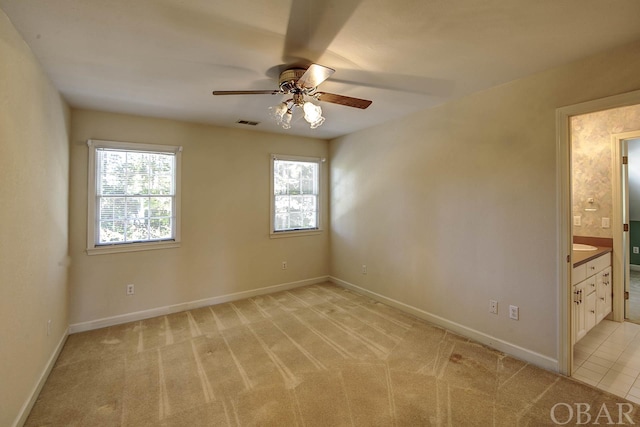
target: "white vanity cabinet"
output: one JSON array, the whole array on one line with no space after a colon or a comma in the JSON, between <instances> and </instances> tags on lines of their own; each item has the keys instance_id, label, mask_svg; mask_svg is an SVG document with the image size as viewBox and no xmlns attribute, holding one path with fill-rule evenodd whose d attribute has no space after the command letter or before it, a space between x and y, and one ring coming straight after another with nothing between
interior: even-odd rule
<instances>
[{"instance_id":1,"label":"white vanity cabinet","mask_svg":"<svg viewBox=\"0 0 640 427\"><path fill-rule=\"evenodd\" d=\"M574 268L572 274L573 296L572 313L573 319L572 340L574 344L582 338L592 328L601 321L610 313L612 308L611 297L611 253L606 253L598 257Z\"/></svg>"},{"instance_id":2,"label":"white vanity cabinet","mask_svg":"<svg viewBox=\"0 0 640 427\"><path fill-rule=\"evenodd\" d=\"M612 294L611 271L611 267L608 267L596 274L596 324L603 320L612 310Z\"/></svg>"},{"instance_id":3,"label":"white vanity cabinet","mask_svg":"<svg viewBox=\"0 0 640 427\"><path fill-rule=\"evenodd\" d=\"M581 339L596 323L596 318L595 314L596 310L596 276L594 275L584 280L573 286L574 293L573 304L573 344Z\"/></svg>"}]
</instances>

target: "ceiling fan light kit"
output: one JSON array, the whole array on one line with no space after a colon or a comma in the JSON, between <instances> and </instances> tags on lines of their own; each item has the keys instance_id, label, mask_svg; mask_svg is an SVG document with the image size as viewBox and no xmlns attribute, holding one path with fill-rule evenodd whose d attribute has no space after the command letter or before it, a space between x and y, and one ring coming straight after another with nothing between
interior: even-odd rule
<instances>
[{"instance_id":1,"label":"ceiling fan light kit","mask_svg":"<svg viewBox=\"0 0 640 427\"><path fill-rule=\"evenodd\" d=\"M307 69L293 68L286 69L279 74L279 90L235 91L213 91L213 95L245 95L264 94L281 95L292 94L292 98L288 99L268 109L278 125L285 129L290 129L294 111L299 106L304 112L304 118L310 125L311 129L315 129L324 123L325 119L322 115L321 107L305 99L305 95L317 100L352 107L363 109L367 108L373 101L322 92L316 92L317 86L330 77L336 70L317 64L311 64Z\"/></svg>"},{"instance_id":2,"label":"ceiling fan light kit","mask_svg":"<svg viewBox=\"0 0 640 427\"><path fill-rule=\"evenodd\" d=\"M304 112L304 119L310 124L311 130L316 128L324 123L325 119L322 115L322 111L321 107L305 100L303 94L294 94L293 98L287 100L269 108L269 110L276 123L285 129L291 129L291 122L295 107L301 107Z\"/></svg>"},{"instance_id":3,"label":"ceiling fan light kit","mask_svg":"<svg viewBox=\"0 0 640 427\"><path fill-rule=\"evenodd\" d=\"M305 112L304 118L310 125L311 128L314 129L324 123L325 119L322 115L321 107L310 102L305 102L303 106L304 114Z\"/></svg>"},{"instance_id":4,"label":"ceiling fan light kit","mask_svg":"<svg viewBox=\"0 0 640 427\"><path fill-rule=\"evenodd\" d=\"M290 129L291 127L292 112L287 102L283 102L275 106L269 107L271 114L275 119L277 124L286 129Z\"/></svg>"}]
</instances>

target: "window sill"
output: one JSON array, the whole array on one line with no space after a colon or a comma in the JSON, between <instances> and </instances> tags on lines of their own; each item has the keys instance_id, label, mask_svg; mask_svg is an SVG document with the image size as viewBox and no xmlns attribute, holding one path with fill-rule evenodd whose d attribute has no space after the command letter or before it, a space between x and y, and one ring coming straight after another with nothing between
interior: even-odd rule
<instances>
[{"instance_id":1,"label":"window sill","mask_svg":"<svg viewBox=\"0 0 640 427\"><path fill-rule=\"evenodd\" d=\"M314 229L312 230L294 230L288 231L270 232L270 238L275 239L281 238L298 237L317 235L323 234L323 229Z\"/></svg>"},{"instance_id":2,"label":"window sill","mask_svg":"<svg viewBox=\"0 0 640 427\"><path fill-rule=\"evenodd\" d=\"M156 242L134 243L107 245L93 247L86 250L88 255L97 255L119 253L164 249L180 247L180 242L170 241L172 242Z\"/></svg>"}]
</instances>

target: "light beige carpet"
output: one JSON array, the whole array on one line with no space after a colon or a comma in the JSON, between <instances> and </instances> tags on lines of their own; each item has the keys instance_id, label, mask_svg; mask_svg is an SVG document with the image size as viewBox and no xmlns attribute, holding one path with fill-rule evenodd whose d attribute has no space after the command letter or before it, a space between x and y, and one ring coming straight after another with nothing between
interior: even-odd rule
<instances>
[{"instance_id":1,"label":"light beige carpet","mask_svg":"<svg viewBox=\"0 0 640 427\"><path fill-rule=\"evenodd\" d=\"M370 299L327 283L82 333L70 336L25 425L30 426L245 426L256 425L287 426L426 426L534 426L553 425L552 412L558 422L577 423L575 403L590 404L590 416L595 418L604 403L614 422L618 420L617 403L635 422L640 422L639 408L621 399L570 379L548 372L446 331Z\"/></svg>"}]
</instances>

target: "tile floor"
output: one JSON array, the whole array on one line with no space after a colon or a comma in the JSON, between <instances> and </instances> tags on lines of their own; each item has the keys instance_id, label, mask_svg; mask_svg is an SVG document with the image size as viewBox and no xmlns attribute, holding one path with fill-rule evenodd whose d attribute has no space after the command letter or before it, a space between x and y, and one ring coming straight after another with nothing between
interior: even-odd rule
<instances>
[{"instance_id":1,"label":"tile floor","mask_svg":"<svg viewBox=\"0 0 640 427\"><path fill-rule=\"evenodd\" d=\"M607 320L603 320L574 346L574 378L621 397L640 404L640 325L629 322L620 323Z\"/></svg>"},{"instance_id":2,"label":"tile floor","mask_svg":"<svg viewBox=\"0 0 640 427\"><path fill-rule=\"evenodd\" d=\"M630 295L628 309L626 312L626 316L628 320L635 323L640 324L640 270L630 270L630 276L629 293Z\"/></svg>"}]
</instances>

